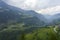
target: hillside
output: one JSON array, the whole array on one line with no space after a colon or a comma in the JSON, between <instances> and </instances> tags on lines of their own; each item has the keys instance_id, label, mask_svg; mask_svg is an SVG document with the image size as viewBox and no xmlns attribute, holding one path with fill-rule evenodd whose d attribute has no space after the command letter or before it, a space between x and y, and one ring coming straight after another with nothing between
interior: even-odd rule
<instances>
[{"instance_id":1,"label":"hillside","mask_svg":"<svg viewBox=\"0 0 60 40\"><path fill-rule=\"evenodd\" d=\"M44 19L41 18L44 18L44 16L35 12L36 11L31 10L27 11L29 10L25 10L12 6L11 6L7 4L3 1L1 1L0 4L0 26L1 24L0 28L2 29L7 28L8 25L20 24L24 24L23 27L40 27L45 25ZM38 16L39 14L39 18Z\"/></svg>"},{"instance_id":2,"label":"hillside","mask_svg":"<svg viewBox=\"0 0 60 40\"><path fill-rule=\"evenodd\" d=\"M0 40L60 40L59 39L60 36L54 32L53 28L51 27L47 28L37 28L34 30L30 31L32 30L30 29L27 30L31 30L28 32L25 30L20 30L14 29L16 30L12 29L7 29L0 31ZM3 38L4 36L4 39Z\"/></svg>"},{"instance_id":3,"label":"hillside","mask_svg":"<svg viewBox=\"0 0 60 40\"><path fill-rule=\"evenodd\" d=\"M14 6L9 5L3 1L1 0L0 3L0 40L60 40L60 29L59 28L60 26L57 25L60 25L60 14L52 15L53 16L47 15L43 15L38 13L33 10L24 10L20 8L18 8ZM57 27L56 31L57 29L57 34L54 30L55 27Z\"/></svg>"}]
</instances>

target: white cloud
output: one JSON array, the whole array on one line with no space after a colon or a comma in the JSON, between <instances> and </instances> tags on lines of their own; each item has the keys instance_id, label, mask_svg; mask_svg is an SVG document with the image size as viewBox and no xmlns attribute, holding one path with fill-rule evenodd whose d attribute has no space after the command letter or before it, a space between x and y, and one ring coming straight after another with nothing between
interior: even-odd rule
<instances>
[{"instance_id":1,"label":"white cloud","mask_svg":"<svg viewBox=\"0 0 60 40\"><path fill-rule=\"evenodd\" d=\"M12 2L20 2L17 0L9 0Z\"/></svg>"},{"instance_id":2,"label":"white cloud","mask_svg":"<svg viewBox=\"0 0 60 40\"><path fill-rule=\"evenodd\" d=\"M38 12L44 14L50 14L51 12L51 15L55 13L53 12L60 12L60 0L5 0L6 3L10 5L14 6L27 10L31 10L31 9L36 11L39 10Z\"/></svg>"},{"instance_id":3,"label":"white cloud","mask_svg":"<svg viewBox=\"0 0 60 40\"><path fill-rule=\"evenodd\" d=\"M39 11L36 12L40 13L45 14L49 14L52 15L56 13L54 12L60 12L60 6L53 6L55 7L51 7L39 10Z\"/></svg>"},{"instance_id":4,"label":"white cloud","mask_svg":"<svg viewBox=\"0 0 60 40\"><path fill-rule=\"evenodd\" d=\"M60 0L3 0L10 5L14 6L25 9L31 9L38 10L49 7L53 6L60 5Z\"/></svg>"},{"instance_id":5,"label":"white cloud","mask_svg":"<svg viewBox=\"0 0 60 40\"><path fill-rule=\"evenodd\" d=\"M31 9L32 8L33 9L36 5L37 0L28 0L24 1L24 2L21 7L23 7L23 9Z\"/></svg>"},{"instance_id":6,"label":"white cloud","mask_svg":"<svg viewBox=\"0 0 60 40\"><path fill-rule=\"evenodd\" d=\"M5 0L5 2L9 4L10 5L14 6L25 9L30 9L37 10L43 8L48 5L49 1L50 0ZM6 2L6 1L7 1L8 2Z\"/></svg>"}]
</instances>

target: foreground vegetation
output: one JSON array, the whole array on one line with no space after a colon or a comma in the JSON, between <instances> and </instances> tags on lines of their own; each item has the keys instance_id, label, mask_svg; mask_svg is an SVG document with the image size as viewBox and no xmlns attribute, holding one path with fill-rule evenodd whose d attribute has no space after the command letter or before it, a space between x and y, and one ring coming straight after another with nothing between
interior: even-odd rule
<instances>
[{"instance_id":1,"label":"foreground vegetation","mask_svg":"<svg viewBox=\"0 0 60 40\"><path fill-rule=\"evenodd\" d=\"M21 25L17 24L19 25L7 25L10 26L0 31L0 40L60 40L60 35L59 34L54 32L53 28L55 28L53 26L45 27L18 27L23 25L21 23ZM16 28L16 26L17 26L17 27Z\"/></svg>"}]
</instances>

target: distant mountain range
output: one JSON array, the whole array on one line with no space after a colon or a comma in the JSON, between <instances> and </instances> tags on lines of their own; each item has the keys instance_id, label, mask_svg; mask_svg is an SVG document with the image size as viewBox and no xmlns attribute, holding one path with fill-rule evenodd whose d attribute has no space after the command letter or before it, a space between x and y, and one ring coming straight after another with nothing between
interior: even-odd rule
<instances>
[{"instance_id":1,"label":"distant mountain range","mask_svg":"<svg viewBox=\"0 0 60 40\"><path fill-rule=\"evenodd\" d=\"M47 21L47 25L59 25L60 23L60 13L56 13L55 15L44 15L47 20L46 23Z\"/></svg>"},{"instance_id":2,"label":"distant mountain range","mask_svg":"<svg viewBox=\"0 0 60 40\"><path fill-rule=\"evenodd\" d=\"M0 26L1 24L14 23L24 23L25 25L23 26L27 26L36 27L43 26L51 24L53 25L54 24L58 24L60 21L60 13L52 16L39 14L32 10L24 10L20 8L19 8L9 5L2 1L0 1Z\"/></svg>"},{"instance_id":3,"label":"distant mountain range","mask_svg":"<svg viewBox=\"0 0 60 40\"><path fill-rule=\"evenodd\" d=\"M31 26L35 27L36 25L36 27L41 26L46 24L44 24L45 22L44 21L45 19L43 15L39 14L32 10L23 10L19 8L12 6L9 5L2 1L0 1L0 24L15 23L24 23L25 25L23 26Z\"/></svg>"},{"instance_id":4,"label":"distant mountain range","mask_svg":"<svg viewBox=\"0 0 60 40\"><path fill-rule=\"evenodd\" d=\"M53 24L58 25L60 24L60 13L56 13L58 14L53 15L51 19L52 19Z\"/></svg>"}]
</instances>

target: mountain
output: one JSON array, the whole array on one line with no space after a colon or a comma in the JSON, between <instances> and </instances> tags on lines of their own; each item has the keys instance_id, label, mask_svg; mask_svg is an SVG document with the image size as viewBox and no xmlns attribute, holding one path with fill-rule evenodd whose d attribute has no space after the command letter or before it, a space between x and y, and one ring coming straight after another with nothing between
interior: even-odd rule
<instances>
[{"instance_id":1,"label":"mountain","mask_svg":"<svg viewBox=\"0 0 60 40\"><path fill-rule=\"evenodd\" d=\"M7 20L17 20L19 18L17 17L21 17L20 16L17 11L16 11L9 9L9 5L8 5L2 1L0 1L0 23L5 23L9 21Z\"/></svg>"},{"instance_id":2,"label":"mountain","mask_svg":"<svg viewBox=\"0 0 60 40\"><path fill-rule=\"evenodd\" d=\"M30 15L32 18L30 18L30 19L28 18L27 22L28 22L28 25L30 23L30 24L35 25L36 28L37 26L44 26L45 25L45 19L43 15L39 14L32 10L26 11L24 12L25 15ZM36 26L36 25L38 25ZM43 19L42 18L43 18ZM31 21L31 22L30 22Z\"/></svg>"},{"instance_id":3,"label":"mountain","mask_svg":"<svg viewBox=\"0 0 60 40\"><path fill-rule=\"evenodd\" d=\"M56 13L55 15L44 15L44 16L46 19L46 21L45 21L47 25L56 25L60 24L60 13Z\"/></svg>"},{"instance_id":4,"label":"mountain","mask_svg":"<svg viewBox=\"0 0 60 40\"><path fill-rule=\"evenodd\" d=\"M3 24L8 25L6 24L19 23L24 23L24 27L29 27L27 26L35 27L44 26L45 24L43 15L39 14L32 10L23 10L20 8L15 7L7 4L3 1L1 1L0 4L0 25ZM42 18L43 18L43 19L42 20Z\"/></svg>"},{"instance_id":5,"label":"mountain","mask_svg":"<svg viewBox=\"0 0 60 40\"><path fill-rule=\"evenodd\" d=\"M60 13L58 13L52 16L53 21L52 19L54 25L55 23L56 25L60 24Z\"/></svg>"},{"instance_id":6,"label":"mountain","mask_svg":"<svg viewBox=\"0 0 60 40\"><path fill-rule=\"evenodd\" d=\"M53 15L54 20L55 19L59 18L60 20L60 13L56 13L58 14Z\"/></svg>"}]
</instances>

